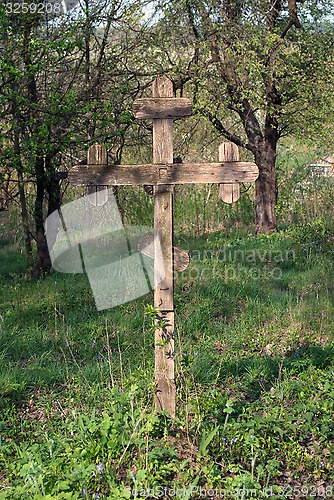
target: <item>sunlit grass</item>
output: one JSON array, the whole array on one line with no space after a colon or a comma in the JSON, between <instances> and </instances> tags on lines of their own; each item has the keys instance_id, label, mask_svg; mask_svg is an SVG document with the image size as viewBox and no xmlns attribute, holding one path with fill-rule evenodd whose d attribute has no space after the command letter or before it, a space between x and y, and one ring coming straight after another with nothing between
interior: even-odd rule
<instances>
[{"instance_id":1,"label":"sunlit grass","mask_svg":"<svg viewBox=\"0 0 334 500\"><path fill-rule=\"evenodd\" d=\"M125 486L147 488L155 484L183 486L195 483L208 488L223 487L231 492L244 485L260 490L266 486L284 485L289 477L301 485L317 480L328 486L333 484L332 442L334 324L332 270L333 258L330 252L306 253L289 234L276 234L270 237L237 236L227 239L221 231L195 239L180 238L183 248L188 248L193 256L189 269L175 279L177 418L173 424L168 418L158 419L153 414L154 374L153 333L144 307L153 301L152 294L110 310L97 312L88 282L83 275L64 275L55 272L35 282L21 273L21 255L12 248L8 259L2 259L0 322L0 376L1 410L0 483L3 488L0 498L55 498L81 498L83 489L89 498L122 498ZM96 473L99 463L105 472Z\"/></svg>"}]
</instances>

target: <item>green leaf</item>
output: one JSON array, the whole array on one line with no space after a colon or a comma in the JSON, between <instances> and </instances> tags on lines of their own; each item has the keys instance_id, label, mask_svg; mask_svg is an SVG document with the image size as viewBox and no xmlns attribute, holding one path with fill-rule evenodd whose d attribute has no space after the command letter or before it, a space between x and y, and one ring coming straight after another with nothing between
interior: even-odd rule
<instances>
[{"instance_id":1,"label":"green leaf","mask_svg":"<svg viewBox=\"0 0 334 500\"><path fill-rule=\"evenodd\" d=\"M306 412L304 416L305 420L307 420L308 422L312 422L311 421L314 415L312 412L307 412L307 414Z\"/></svg>"},{"instance_id":2,"label":"green leaf","mask_svg":"<svg viewBox=\"0 0 334 500\"><path fill-rule=\"evenodd\" d=\"M207 453L207 448L217 433L219 429L219 427L216 427L209 433L207 437L203 434L202 437L199 447L199 456L205 456Z\"/></svg>"}]
</instances>

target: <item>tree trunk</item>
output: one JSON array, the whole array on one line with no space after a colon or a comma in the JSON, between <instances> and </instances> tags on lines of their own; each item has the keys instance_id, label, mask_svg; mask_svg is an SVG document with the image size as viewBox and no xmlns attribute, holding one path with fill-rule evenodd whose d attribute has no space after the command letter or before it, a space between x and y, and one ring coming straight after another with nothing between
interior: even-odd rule
<instances>
[{"instance_id":1,"label":"tree trunk","mask_svg":"<svg viewBox=\"0 0 334 500\"><path fill-rule=\"evenodd\" d=\"M51 215L54 211L60 211L62 195L61 197L60 178L55 170L53 160L51 156L47 154L45 161L45 166L47 179L46 188L47 193L48 197L48 203L47 216ZM48 239L49 251L52 248L56 240L60 227L60 219L55 217L53 220L48 222Z\"/></svg>"},{"instance_id":2,"label":"tree trunk","mask_svg":"<svg viewBox=\"0 0 334 500\"><path fill-rule=\"evenodd\" d=\"M60 209L61 205L61 199L60 178L55 170L53 160L51 156L47 154L45 161L46 177L47 175L46 189L48 196L48 207L47 214L48 216L55 211Z\"/></svg>"},{"instance_id":3,"label":"tree trunk","mask_svg":"<svg viewBox=\"0 0 334 500\"><path fill-rule=\"evenodd\" d=\"M255 151L255 161L259 168L259 176L256 182L256 198L255 221L255 225L256 235L261 234L270 234L276 227L276 216L275 212L276 202L276 191L277 187L276 182L276 172L275 165L277 142L273 138L265 140L267 141Z\"/></svg>"},{"instance_id":4,"label":"tree trunk","mask_svg":"<svg viewBox=\"0 0 334 500\"><path fill-rule=\"evenodd\" d=\"M44 161L42 157L37 157L35 166L36 180L36 194L34 215L36 234L37 256L32 276L37 279L42 272L46 272L50 270L51 266L51 261L48 249L44 226L44 215L43 208L45 192L45 183Z\"/></svg>"},{"instance_id":5,"label":"tree trunk","mask_svg":"<svg viewBox=\"0 0 334 500\"><path fill-rule=\"evenodd\" d=\"M25 245L26 264L27 270L30 273L33 267L33 261L32 248L31 237L29 229L29 217L28 213L26 197L25 193L23 176L21 168L17 170L18 183L18 187L21 210L21 218L23 229Z\"/></svg>"}]
</instances>

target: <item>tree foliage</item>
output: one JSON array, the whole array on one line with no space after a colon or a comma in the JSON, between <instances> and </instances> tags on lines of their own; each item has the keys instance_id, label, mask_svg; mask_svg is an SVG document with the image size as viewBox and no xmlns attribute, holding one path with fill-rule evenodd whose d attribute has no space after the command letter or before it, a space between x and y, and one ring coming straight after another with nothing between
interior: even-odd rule
<instances>
[{"instance_id":1,"label":"tree foliage","mask_svg":"<svg viewBox=\"0 0 334 500\"><path fill-rule=\"evenodd\" d=\"M119 1L85 0L67 14L50 17L31 11L13 14L4 3L0 7L1 51L0 62L0 144L0 180L2 207L10 197L20 202L27 254L32 267L34 243L37 249L35 275L50 267L44 232L44 218L61 204L61 179L59 172L81 159L88 146L95 142L105 142L111 161L119 163L134 150L140 156L147 156L146 141L150 144L151 128L145 124L134 125L131 111L133 99L145 94L153 79L160 74L168 74L173 80L175 94L192 97L196 116L182 126L181 140L196 154L197 139L208 122L221 138L231 140L253 154L260 170L256 191L256 232L270 232L276 225L275 205L277 192L275 162L278 143L282 138L293 135L330 149L332 142L332 125L333 25L328 21L333 1L249 0L245 1L217 0L184 0L178 2L123 0ZM194 141L192 131L197 130Z\"/></svg>"},{"instance_id":2,"label":"tree foliage","mask_svg":"<svg viewBox=\"0 0 334 500\"><path fill-rule=\"evenodd\" d=\"M189 91L193 93L197 111L209 120L221 136L247 149L253 154L260 171L256 189L256 227L258 233L271 231L276 225L275 207L277 190L275 164L278 142L289 134L315 136L324 141L329 128L320 127L325 122L329 124L331 93L331 80L329 76L333 68L333 26L327 21L333 2L261 0L237 1L224 0L207 2L200 0L184 0L184 2L161 5L162 15L161 24L170 23L172 18L183 45L181 53L186 54L181 71L181 80L188 82ZM175 32L170 39L175 39Z\"/></svg>"},{"instance_id":3,"label":"tree foliage","mask_svg":"<svg viewBox=\"0 0 334 500\"><path fill-rule=\"evenodd\" d=\"M2 36L0 101L2 114L1 141L1 162L6 168L15 173L19 190L27 253L31 262L32 257L31 238L36 242L37 252L34 274L49 270L50 264L44 230L45 216L60 207L61 199L59 168L63 170L68 161L72 163L82 156L82 152L93 142L102 141L107 144L112 158L115 162L120 162L127 130L131 125L131 103L140 86L133 63L132 52L137 47L140 30L141 9L139 4L128 2L98 2L86 0L84 8L68 16L57 17L50 20L43 19L41 15L28 13L11 14L2 6L0 19ZM32 216L34 223L34 232L31 228L29 208L26 198L28 184L33 190ZM48 205L45 211L45 199Z\"/></svg>"}]
</instances>

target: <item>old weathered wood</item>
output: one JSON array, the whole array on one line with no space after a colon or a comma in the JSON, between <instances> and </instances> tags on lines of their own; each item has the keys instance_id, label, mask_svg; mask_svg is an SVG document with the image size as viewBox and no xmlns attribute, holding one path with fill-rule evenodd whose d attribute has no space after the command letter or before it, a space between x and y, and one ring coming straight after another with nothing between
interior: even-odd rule
<instances>
[{"instance_id":1,"label":"old weathered wood","mask_svg":"<svg viewBox=\"0 0 334 500\"><path fill-rule=\"evenodd\" d=\"M154 303L159 312L158 327L155 333L155 380L156 384L155 403L156 408L167 411L171 416L175 416L176 404L175 372L174 357L174 313L173 290L173 187L166 185L154 186L154 228L159 237L164 265L164 280L159 284L160 270L155 268L155 280ZM167 163L173 164L173 118L153 118L153 163L157 164L155 168L159 171L159 165ZM173 96L173 88L172 83L167 77L163 76L153 81L152 92L154 98L169 98ZM158 262L159 245L155 244L155 263Z\"/></svg>"},{"instance_id":2,"label":"old weathered wood","mask_svg":"<svg viewBox=\"0 0 334 500\"><path fill-rule=\"evenodd\" d=\"M185 271L188 267L190 263L190 258L188 253L184 250L180 248L173 246L173 270L176 271L181 272ZM138 251L149 258L154 259L154 237L151 233L141 238L137 245Z\"/></svg>"},{"instance_id":3,"label":"old weathered wood","mask_svg":"<svg viewBox=\"0 0 334 500\"><path fill-rule=\"evenodd\" d=\"M150 184L154 185L175 184L223 183L254 182L258 176L258 168L255 163L247 162L238 162L231 161L222 163L167 163L139 165L115 165L111 167L107 165L84 166L80 165L74 167L69 171L68 178L71 183L75 185L139 185ZM163 155L164 151L160 151L159 154Z\"/></svg>"},{"instance_id":4,"label":"old weathered wood","mask_svg":"<svg viewBox=\"0 0 334 500\"><path fill-rule=\"evenodd\" d=\"M167 190L165 191L160 191L166 187L163 186L155 187L154 208L154 227L155 231L159 236L164 265L164 280L155 290L155 298L154 296L155 306L157 307L162 311L173 311L173 239L173 231L170 230L173 219L173 193ZM158 271L157 277L161 276L159 269ZM157 259L157 255L155 253L155 259ZM157 251L161 251L158 247Z\"/></svg>"},{"instance_id":5,"label":"old weathered wood","mask_svg":"<svg viewBox=\"0 0 334 500\"><path fill-rule=\"evenodd\" d=\"M156 383L155 404L157 408L168 412L171 416L175 416L175 403L174 328L173 273L173 261L175 269L188 267L190 257L183 251L173 247L173 184L220 183L221 198L229 203L237 200L240 194L236 184L242 182L254 182L258 176L258 167L253 163L240 162L237 150L234 145L230 146L223 145L220 150L219 163L173 163L173 119L191 114L191 103L186 99L174 99L172 82L166 77L160 77L153 82L153 98L135 100L133 111L136 118L153 120L153 164L137 165L108 165L106 151L103 146L93 146L89 151L87 166L80 165L71 169L68 176L70 183L78 185L87 185L95 192L97 186L136 185L153 185L154 203L154 234L159 237L145 236L138 244L138 250L145 255L154 256L154 301L158 314L155 336L155 379ZM99 192L94 200L98 205L101 201ZM161 251L163 259L163 266L161 266Z\"/></svg>"},{"instance_id":6,"label":"old weathered wood","mask_svg":"<svg viewBox=\"0 0 334 500\"><path fill-rule=\"evenodd\" d=\"M177 118L191 116L192 104L190 100L186 98L167 98L159 97L157 98L144 98L136 100L133 105L133 114L136 119L150 119L157 118L161 119L168 118Z\"/></svg>"},{"instance_id":7,"label":"old weathered wood","mask_svg":"<svg viewBox=\"0 0 334 500\"><path fill-rule=\"evenodd\" d=\"M220 199L226 203L232 203L236 201L240 198L240 185L237 183L225 183L219 185L219 195ZM239 152L238 148L234 143L230 142L223 142L219 147L219 161L224 162L239 162ZM253 179L251 182L257 179ZM250 182L248 181L242 181L245 182Z\"/></svg>"},{"instance_id":8,"label":"old weathered wood","mask_svg":"<svg viewBox=\"0 0 334 500\"><path fill-rule=\"evenodd\" d=\"M105 183L101 183L98 185L90 183L87 183L87 191L90 196L88 198L91 204L95 206L101 206L105 204L108 200L108 187ZM98 144L94 144L89 148L87 158L87 167L90 167L90 165L107 165L107 151L104 145Z\"/></svg>"}]
</instances>

